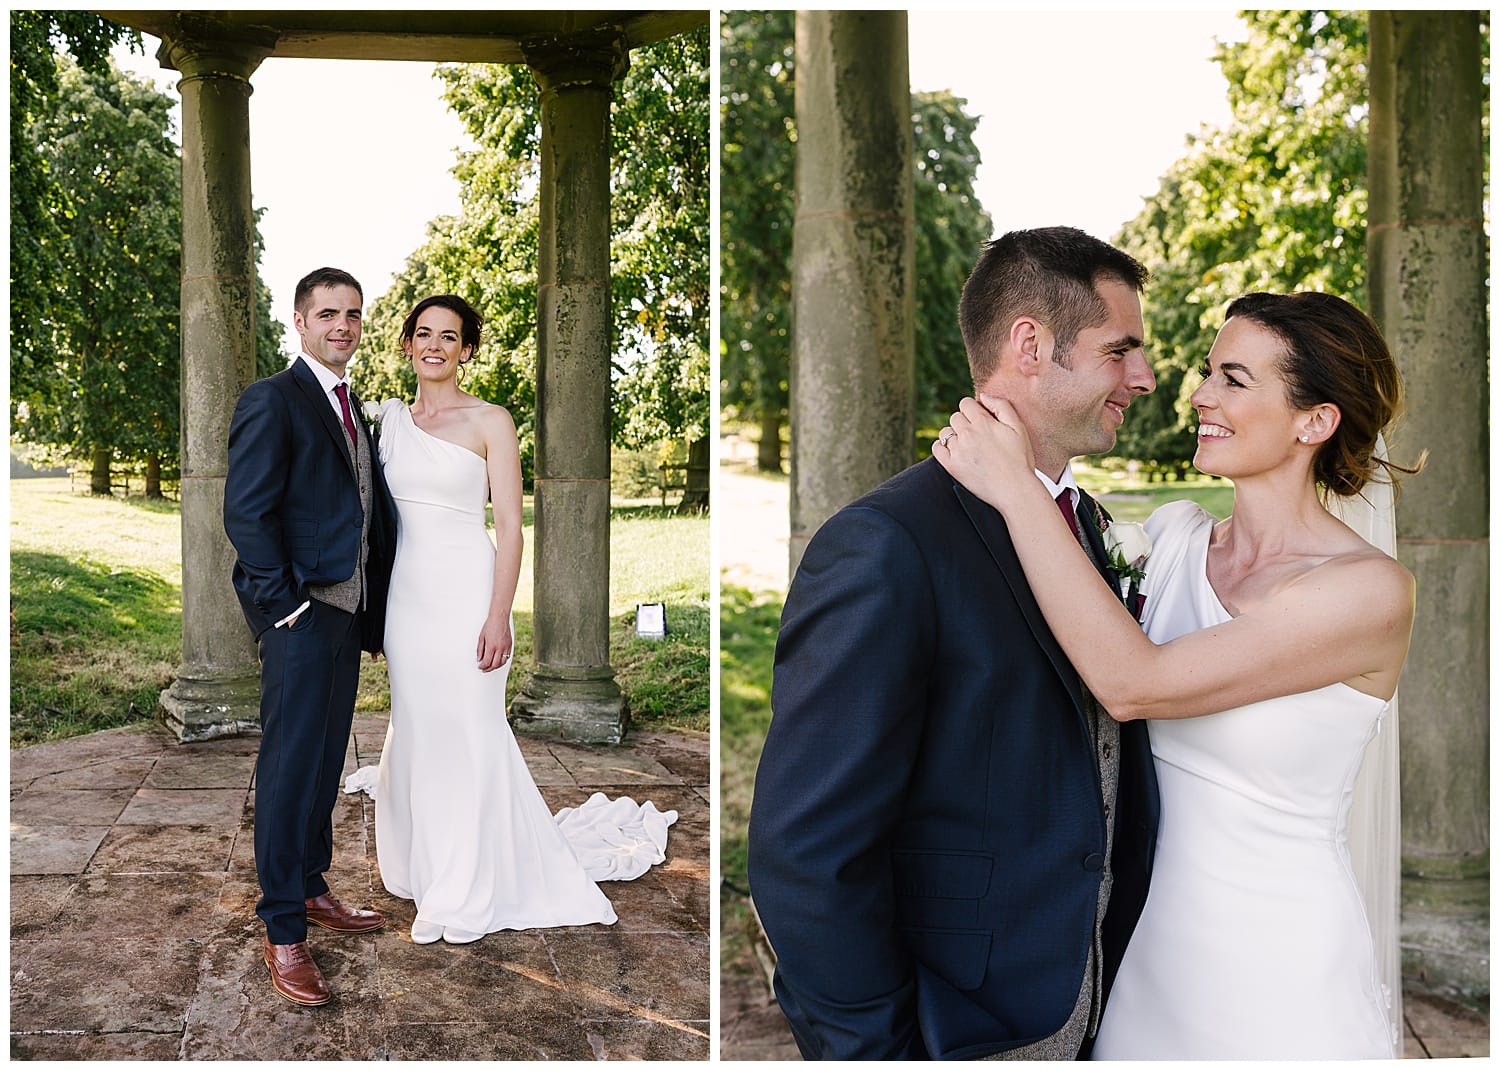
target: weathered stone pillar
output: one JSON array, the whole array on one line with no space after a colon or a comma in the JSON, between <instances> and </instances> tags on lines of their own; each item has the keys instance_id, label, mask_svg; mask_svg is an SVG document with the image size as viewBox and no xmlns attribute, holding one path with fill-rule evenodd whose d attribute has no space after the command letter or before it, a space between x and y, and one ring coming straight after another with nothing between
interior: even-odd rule
<instances>
[{"instance_id":1,"label":"weathered stone pillar","mask_svg":"<svg viewBox=\"0 0 1500 1071\"><path fill-rule=\"evenodd\" d=\"M1406 379L1408 414L1391 438L1392 457L1410 460L1423 448L1431 451L1427 472L1408 481L1398 508L1398 555L1417 578L1417 611L1412 648L1401 683L1403 870L1403 969L1408 978L1471 1000L1488 996L1488 438L1486 278L1489 273L1483 221L1482 92L1478 11L1371 11L1370 21L1369 271L1371 306Z\"/></svg>"},{"instance_id":2,"label":"weathered stone pillar","mask_svg":"<svg viewBox=\"0 0 1500 1071\"><path fill-rule=\"evenodd\" d=\"M796 211L793 240L792 337L790 401L790 571L794 573L809 539L830 514L914 461L914 194L906 13L902 11L798 11L796 19Z\"/></svg>"},{"instance_id":3,"label":"weathered stone pillar","mask_svg":"<svg viewBox=\"0 0 1500 1071\"><path fill-rule=\"evenodd\" d=\"M222 512L229 422L239 393L255 376L253 224L249 146L249 77L269 51L270 43L246 36L235 39L166 38L158 54L164 66L181 71L183 177L182 216L181 508L183 600L182 661L173 684L161 694L159 717L185 742L238 732L258 726L258 655L230 583L234 554L223 528Z\"/></svg>"},{"instance_id":4,"label":"weathered stone pillar","mask_svg":"<svg viewBox=\"0 0 1500 1071\"><path fill-rule=\"evenodd\" d=\"M537 437L535 458L534 673L510 706L515 730L581 741L618 743L624 733L625 703L609 663L610 367L610 110L612 83L626 71L629 50L617 35L526 42L525 55L541 91L541 154L538 289Z\"/></svg>"}]
</instances>

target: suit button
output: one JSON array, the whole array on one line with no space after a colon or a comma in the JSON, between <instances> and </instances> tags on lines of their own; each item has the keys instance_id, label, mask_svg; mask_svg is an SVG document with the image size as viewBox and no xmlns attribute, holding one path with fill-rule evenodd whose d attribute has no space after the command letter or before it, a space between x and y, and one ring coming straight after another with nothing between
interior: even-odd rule
<instances>
[{"instance_id":1,"label":"suit button","mask_svg":"<svg viewBox=\"0 0 1500 1071\"><path fill-rule=\"evenodd\" d=\"M1088 871L1098 871L1102 869L1104 864L1104 856L1099 853L1091 853L1085 857L1083 863L1084 869Z\"/></svg>"}]
</instances>

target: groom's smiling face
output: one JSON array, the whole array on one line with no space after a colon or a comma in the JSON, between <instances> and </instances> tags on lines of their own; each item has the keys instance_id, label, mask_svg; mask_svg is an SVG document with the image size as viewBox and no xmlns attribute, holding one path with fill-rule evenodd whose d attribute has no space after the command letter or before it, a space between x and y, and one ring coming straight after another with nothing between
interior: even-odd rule
<instances>
[{"instance_id":1,"label":"groom's smiling face","mask_svg":"<svg viewBox=\"0 0 1500 1071\"><path fill-rule=\"evenodd\" d=\"M1067 350L1065 366L1051 359L1056 339L1046 339L1052 346L1035 385L1036 426L1033 440L1039 467L1053 476L1073 457L1112 450L1127 407L1135 397L1155 390L1155 379L1142 347L1144 328L1138 295L1130 286L1105 279L1094 288L1107 310L1102 323L1081 329Z\"/></svg>"},{"instance_id":2,"label":"groom's smiling face","mask_svg":"<svg viewBox=\"0 0 1500 1071\"><path fill-rule=\"evenodd\" d=\"M314 288L306 299L305 308L294 311L294 325L301 338L304 351L325 367L342 377L359 343L362 330L362 299L358 290L346 285L331 286L321 285Z\"/></svg>"}]
</instances>

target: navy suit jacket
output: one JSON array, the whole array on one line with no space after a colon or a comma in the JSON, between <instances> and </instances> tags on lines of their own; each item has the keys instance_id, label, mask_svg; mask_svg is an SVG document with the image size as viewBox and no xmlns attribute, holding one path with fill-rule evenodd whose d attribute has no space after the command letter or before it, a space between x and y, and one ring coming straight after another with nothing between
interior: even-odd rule
<instances>
[{"instance_id":1,"label":"navy suit jacket","mask_svg":"<svg viewBox=\"0 0 1500 1071\"><path fill-rule=\"evenodd\" d=\"M307 600L307 585L328 585L351 578L358 566L363 517L355 466L343 428L315 376L300 358L287 369L249 385L239 398L230 426L224 508L224 526L237 555L232 580L247 622L256 638ZM356 397L349 393L355 424L371 452L373 479L366 578L366 606L362 621L362 648L374 652L383 647L385 603L395 546L395 510Z\"/></svg>"},{"instance_id":2,"label":"navy suit jacket","mask_svg":"<svg viewBox=\"0 0 1500 1071\"><path fill-rule=\"evenodd\" d=\"M825 1059L974 1058L1039 1040L1059 1030L1077 1002L1092 934L1106 842L1104 805L1078 677L1051 634L1032 596L1003 519L929 459L907 470L830 518L810 542L787 596L776 653L771 724L758 770L750 825L749 872L756 909L777 956L776 992L804 1056ZM1123 724L1110 911L1106 920L1106 991L1145 900L1157 815L1155 780L1144 723Z\"/></svg>"}]
</instances>

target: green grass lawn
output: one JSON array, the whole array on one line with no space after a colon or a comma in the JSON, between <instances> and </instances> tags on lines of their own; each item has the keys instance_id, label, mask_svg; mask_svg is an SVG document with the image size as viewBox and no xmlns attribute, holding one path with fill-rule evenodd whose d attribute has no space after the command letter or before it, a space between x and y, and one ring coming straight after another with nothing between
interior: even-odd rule
<instances>
[{"instance_id":1,"label":"green grass lawn","mask_svg":"<svg viewBox=\"0 0 1500 1071\"><path fill-rule=\"evenodd\" d=\"M180 515L177 503L73 494L66 479L11 480L11 738L12 746L65 737L152 718L160 691L171 682L181 653ZM658 506L629 502L613 509L611 525L610 656L635 725L707 731L709 723L709 554L707 517L676 517ZM524 515L525 550L515 606L517 670L510 679L511 695L525 683L532 650L532 509L528 499ZM388 710L389 688L383 663L362 662L358 710ZM655 642L634 637L634 608L638 602L664 602L669 635Z\"/></svg>"}]
</instances>

